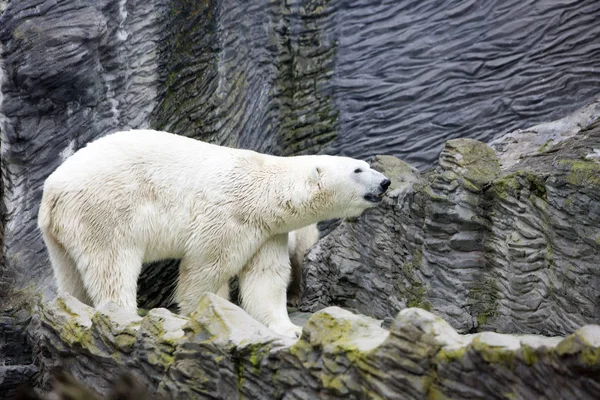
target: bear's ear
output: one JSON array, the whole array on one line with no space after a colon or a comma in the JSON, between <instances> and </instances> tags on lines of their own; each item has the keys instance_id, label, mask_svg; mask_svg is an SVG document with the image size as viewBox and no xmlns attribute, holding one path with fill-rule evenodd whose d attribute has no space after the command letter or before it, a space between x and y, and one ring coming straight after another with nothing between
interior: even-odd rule
<instances>
[{"instance_id":1,"label":"bear's ear","mask_svg":"<svg viewBox=\"0 0 600 400\"><path fill-rule=\"evenodd\" d=\"M312 181L318 181L321 179L322 173L322 168L318 166L314 167L313 168L311 178Z\"/></svg>"}]
</instances>

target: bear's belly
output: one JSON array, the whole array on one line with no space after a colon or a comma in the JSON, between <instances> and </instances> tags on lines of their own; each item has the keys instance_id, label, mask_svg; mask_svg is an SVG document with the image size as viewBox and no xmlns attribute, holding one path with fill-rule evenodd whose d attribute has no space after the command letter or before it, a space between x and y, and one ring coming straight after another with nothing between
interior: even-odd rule
<instances>
[{"instance_id":1,"label":"bear's belly","mask_svg":"<svg viewBox=\"0 0 600 400\"><path fill-rule=\"evenodd\" d=\"M144 263L168 259L179 259L183 257L185 253L186 245L190 236L190 224L184 213L172 212L165 212L163 208L155 204L146 204L138 209L136 221L132 227L132 231L143 250L143 261ZM146 227L139 230L135 227Z\"/></svg>"}]
</instances>

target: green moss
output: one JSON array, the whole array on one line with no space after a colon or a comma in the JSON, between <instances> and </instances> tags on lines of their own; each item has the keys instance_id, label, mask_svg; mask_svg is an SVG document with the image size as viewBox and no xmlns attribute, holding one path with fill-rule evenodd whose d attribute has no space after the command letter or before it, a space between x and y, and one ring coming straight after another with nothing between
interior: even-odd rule
<instances>
[{"instance_id":1,"label":"green moss","mask_svg":"<svg viewBox=\"0 0 600 400\"><path fill-rule=\"evenodd\" d=\"M323 374L319 377L321 378L321 382L324 387L340 394L348 391L347 390L342 379L338 376L331 376L327 374Z\"/></svg>"},{"instance_id":2,"label":"green moss","mask_svg":"<svg viewBox=\"0 0 600 400\"><path fill-rule=\"evenodd\" d=\"M553 249L551 245L549 244L548 243L546 250L546 259L547 267L552 267L554 264L554 260Z\"/></svg>"},{"instance_id":3,"label":"green moss","mask_svg":"<svg viewBox=\"0 0 600 400\"><path fill-rule=\"evenodd\" d=\"M407 307L418 307L430 311L432 307L431 303L425 300L427 292L426 286L422 281L418 279L415 273L415 269L420 269L423 262L423 254L421 250L417 248L413 252L411 260L405 263L401 266L402 275L409 284L405 286L403 282L398 282L397 287L397 292L402 295L403 295L406 300Z\"/></svg>"},{"instance_id":4,"label":"green moss","mask_svg":"<svg viewBox=\"0 0 600 400\"><path fill-rule=\"evenodd\" d=\"M437 388L433 386L431 386L428 391L427 394L427 399L430 400L443 400L448 398L442 391Z\"/></svg>"},{"instance_id":5,"label":"green moss","mask_svg":"<svg viewBox=\"0 0 600 400\"><path fill-rule=\"evenodd\" d=\"M477 315L477 318L478 326L481 326L486 324L488 319L488 315L484 313L485 314L481 314Z\"/></svg>"},{"instance_id":6,"label":"green moss","mask_svg":"<svg viewBox=\"0 0 600 400\"><path fill-rule=\"evenodd\" d=\"M215 61L207 61L200 53L209 51L210 41L214 39L215 29L215 23L212 4L206 1L174 0L169 3L170 7L171 21L164 46L167 51L160 52L166 58L160 62L167 67L167 72L162 89L162 98L152 118L152 127L159 129L169 128L172 132L185 134L191 136L198 136L202 139L208 139L204 127L206 116L213 105L208 98L214 94L206 92L209 87L210 75L217 67ZM230 94L231 98L236 98L239 93Z\"/></svg>"},{"instance_id":7,"label":"green moss","mask_svg":"<svg viewBox=\"0 0 600 400\"><path fill-rule=\"evenodd\" d=\"M491 364L499 364L512 369L515 364L515 352L507 349L503 347L492 346L486 343L481 341L479 337L475 337L472 342L470 347L471 347L487 362Z\"/></svg>"},{"instance_id":8,"label":"green moss","mask_svg":"<svg viewBox=\"0 0 600 400\"><path fill-rule=\"evenodd\" d=\"M328 344L333 343L347 338L351 330L351 324L348 320L337 319L327 313L320 313L320 314L313 316L307 324L315 326L319 329L315 329L318 333L317 339L320 344Z\"/></svg>"},{"instance_id":9,"label":"green moss","mask_svg":"<svg viewBox=\"0 0 600 400\"><path fill-rule=\"evenodd\" d=\"M570 207L573 204L574 198L573 196L570 197L565 200L565 205L566 207Z\"/></svg>"},{"instance_id":10,"label":"green moss","mask_svg":"<svg viewBox=\"0 0 600 400\"><path fill-rule=\"evenodd\" d=\"M549 149L549 146L550 148L552 144L553 146L553 140L549 139L537 150L539 154L540 153L543 152Z\"/></svg>"},{"instance_id":11,"label":"green moss","mask_svg":"<svg viewBox=\"0 0 600 400\"><path fill-rule=\"evenodd\" d=\"M138 316L143 317L144 317L148 314L149 310L148 309L138 308L137 311Z\"/></svg>"},{"instance_id":12,"label":"green moss","mask_svg":"<svg viewBox=\"0 0 600 400\"><path fill-rule=\"evenodd\" d=\"M174 356L170 354L163 352L148 352L148 361L153 365L158 365L162 366L163 370L166 371L170 365L172 365L174 361Z\"/></svg>"},{"instance_id":13,"label":"green moss","mask_svg":"<svg viewBox=\"0 0 600 400\"><path fill-rule=\"evenodd\" d=\"M466 181L458 180L466 189L477 192L481 190L482 184L490 182L497 178L500 171L500 166L495 151L486 144L476 140L475 139L455 139L447 141L443 153L447 154L451 153L452 162L458 164L460 174Z\"/></svg>"},{"instance_id":14,"label":"green moss","mask_svg":"<svg viewBox=\"0 0 600 400\"><path fill-rule=\"evenodd\" d=\"M568 336L564 339L556 346L555 351L556 354L561 357L566 356L574 356L579 355L584 364L591 366L600 366L600 348L594 346L583 338L578 332Z\"/></svg>"},{"instance_id":15,"label":"green moss","mask_svg":"<svg viewBox=\"0 0 600 400\"><path fill-rule=\"evenodd\" d=\"M497 285L493 277L489 277L484 271L475 274L472 281L469 285L469 291L467 295L470 300L470 314L475 316L478 324L477 329L479 330L491 320L497 318L498 314L498 290Z\"/></svg>"},{"instance_id":16,"label":"green moss","mask_svg":"<svg viewBox=\"0 0 600 400\"><path fill-rule=\"evenodd\" d=\"M594 162L580 160L564 159L562 160L558 160L557 164L560 169L566 169L568 172L566 176L566 181L572 185L581 186L587 186L591 185L595 186L600 185L600 165Z\"/></svg>"},{"instance_id":17,"label":"green moss","mask_svg":"<svg viewBox=\"0 0 600 400\"><path fill-rule=\"evenodd\" d=\"M123 333L118 334L115 339L115 342L119 348L124 349L130 349L134 344L136 340L136 339L135 335L132 335L126 332L121 332Z\"/></svg>"},{"instance_id":18,"label":"green moss","mask_svg":"<svg viewBox=\"0 0 600 400\"><path fill-rule=\"evenodd\" d=\"M521 354L526 364L531 366L532 365L536 362L538 358L535 349L526 345L521 345Z\"/></svg>"},{"instance_id":19,"label":"green moss","mask_svg":"<svg viewBox=\"0 0 600 400\"><path fill-rule=\"evenodd\" d=\"M245 380L243 362L241 358L239 357L232 357L232 361L237 380L238 395L239 399L243 398L242 394L244 381Z\"/></svg>"},{"instance_id":20,"label":"green moss","mask_svg":"<svg viewBox=\"0 0 600 400\"><path fill-rule=\"evenodd\" d=\"M329 8L328 0L321 2L305 2L305 12L314 18L301 19L306 33L304 39L294 44L287 33L273 33L275 41L279 43L279 53L283 55L282 59L277 60L278 66L273 89L273 95L281 99L285 99L278 111L275 134L283 155L297 155L309 153L316 154L337 138L338 111L330 94L321 90L332 75L333 61L338 43L322 40L321 35L321 10Z\"/></svg>"},{"instance_id":21,"label":"green moss","mask_svg":"<svg viewBox=\"0 0 600 400\"><path fill-rule=\"evenodd\" d=\"M600 366L600 348L594 348L590 347L583 350L581 356L584 363L589 366Z\"/></svg>"},{"instance_id":22,"label":"green moss","mask_svg":"<svg viewBox=\"0 0 600 400\"><path fill-rule=\"evenodd\" d=\"M541 199L546 199L547 197L545 178L527 170L520 170L502 177L493 182L493 189L497 196L502 199L505 199L509 197L520 197L526 189L531 196L532 195L536 196Z\"/></svg>"},{"instance_id":23,"label":"green moss","mask_svg":"<svg viewBox=\"0 0 600 400\"><path fill-rule=\"evenodd\" d=\"M436 356L436 359L440 362L448 363L461 360L467 352L468 348L466 345L465 347L455 348L457 349L448 350L444 348L441 349Z\"/></svg>"},{"instance_id":24,"label":"green moss","mask_svg":"<svg viewBox=\"0 0 600 400\"><path fill-rule=\"evenodd\" d=\"M511 174L503 177L493 182L493 188L498 198L505 199L509 197L509 195L513 195L519 187L515 174Z\"/></svg>"},{"instance_id":25,"label":"green moss","mask_svg":"<svg viewBox=\"0 0 600 400\"><path fill-rule=\"evenodd\" d=\"M254 343L244 344L242 343L238 348L239 357L250 362L254 373L258 373L262 360L267 356L269 351L268 347L265 347L264 343Z\"/></svg>"}]
</instances>

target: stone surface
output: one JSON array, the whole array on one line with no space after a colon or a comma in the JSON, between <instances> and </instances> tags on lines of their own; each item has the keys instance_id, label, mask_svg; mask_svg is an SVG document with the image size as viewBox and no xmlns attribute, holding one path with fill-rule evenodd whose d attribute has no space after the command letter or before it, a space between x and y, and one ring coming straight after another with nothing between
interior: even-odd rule
<instances>
[{"instance_id":1,"label":"stone surface","mask_svg":"<svg viewBox=\"0 0 600 400\"><path fill-rule=\"evenodd\" d=\"M440 156L439 166L420 176L400 160L379 158L373 165L392 177L394 187L381 206L368 212L360 220L344 222L331 234L320 241L307 255L304 279L305 289L298 308L305 311L315 311L325 306L336 305L388 320L405 307L419 306L436 312L461 332L474 332L482 329L513 333L565 334L600 319L600 298L597 291L600 281L600 161L595 156L600 150L600 119L588 120L578 134L555 144L551 151L529 154L524 150L522 158L502 169L494 151L489 146L471 139L449 140ZM554 125L555 137L561 137L560 122ZM583 110L587 114L597 103Z\"/></svg>"},{"instance_id":2,"label":"stone surface","mask_svg":"<svg viewBox=\"0 0 600 400\"><path fill-rule=\"evenodd\" d=\"M588 325L563 338L528 335L514 336L487 332L461 336L445 321L422 309L408 308L399 313L388 330L381 328L381 322L334 307L321 310L309 319L299 341L278 336L254 320L238 307L214 295L206 295L190 319L178 317L163 309L155 309L142 318L124 313L120 309L93 310L69 296L41 305L32 330L35 355L39 362L41 383L47 383L50 372L61 361L63 366L84 384L102 393L109 391L113 382L125 369L132 373L153 393L167 399L220 398L288 399L333 398L408 399L445 398L504 399L561 398L595 399L600 388L600 325Z\"/></svg>"},{"instance_id":3,"label":"stone surface","mask_svg":"<svg viewBox=\"0 0 600 400\"><path fill-rule=\"evenodd\" d=\"M583 128L587 127L600 117L600 100L597 100L582 108L581 110L559 120L540 124L526 129L522 129L511 132L501 136L491 141L490 146L496 150L500 163L505 169L515 165L522 159L556 151L556 145L571 137L575 136ZM593 151L591 158L598 158Z\"/></svg>"}]
</instances>

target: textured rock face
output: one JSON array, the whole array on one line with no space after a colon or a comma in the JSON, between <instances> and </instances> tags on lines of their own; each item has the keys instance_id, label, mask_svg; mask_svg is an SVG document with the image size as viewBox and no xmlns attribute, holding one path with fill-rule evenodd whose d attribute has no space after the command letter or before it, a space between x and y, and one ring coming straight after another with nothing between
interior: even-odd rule
<instances>
[{"instance_id":1,"label":"textured rock face","mask_svg":"<svg viewBox=\"0 0 600 400\"><path fill-rule=\"evenodd\" d=\"M143 318L115 309L96 311L70 297L60 298L42 307L34 325L34 348L41 367L39 378L46 383L50 371L60 363L85 384L104 394L124 368L136 375L152 392L167 398L253 398L268 399L343 398L358 399L492 398L509 399L560 398L594 399L600 389L600 325L589 325L564 338L548 338L536 336L514 336L491 333L460 335L444 321L421 309L405 309L395 318L389 331L380 327L381 322L334 307L320 311L310 318L299 341L279 337L250 317L239 308L214 295L206 295L189 320L174 315L163 309L155 309Z\"/></svg>"},{"instance_id":2,"label":"textured rock face","mask_svg":"<svg viewBox=\"0 0 600 400\"><path fill-rule=\"evenodd\" d=\"M600 283L600 118L575 135L554 146L549 145L502 170L495 153L488 145L469 139L450 140L441 154L438 167L420 176L400 160L389 158L377 158L373 164L393 179L393 190L382 206L369 212L356 222L345 222L332 234L323 239L308 253L305 274L305 289L299 309L312 312L328 305L339 305L379 318L391 318L404 307L418 306L434 311L461 332L488 330L516 333L564 334L600 319L600 298L596 289ZM553 128L557 138L564 125L560 121Z\"/></svg>"},{"instance_id":3,"label":"textured rock face","mask_svg":"<svg viewBox=\"0 0 600 400\"><path fill-rule=\"evenodd\" d=\"M7 307L6 302L3 302L0 311L0 355L1 359L0 368L0 398L8 398L13 395L15 388L24 381L29 381L33 379L38 369L33 362L33 357L31 348L27 340L27 330L31 317L30 308L21 306L23 305L13 299L12 306Z\"/></svg>"},{"instance_id":4,"label":"textured rock face","mask_svg":"<svg viewBox=\"0 0 600 400\"><path fill-rule=\"evenodd\" d=\"M157 50L151 38L158 36L158 13L153 2L121 2L108 0L88 3L44 1L12 1L0 18L0 58L1 76L0 128L2 135L2 170L5 193L2 199L6 207L3 255L15 285L21 287L31 284L51 290L53 283L43 244L36 223L36 218L43 181L64 159L91 140L120 128L148 126L148 119L156 103L158 75L157 70Z\"/></svg>"}]
</instances>

